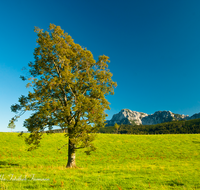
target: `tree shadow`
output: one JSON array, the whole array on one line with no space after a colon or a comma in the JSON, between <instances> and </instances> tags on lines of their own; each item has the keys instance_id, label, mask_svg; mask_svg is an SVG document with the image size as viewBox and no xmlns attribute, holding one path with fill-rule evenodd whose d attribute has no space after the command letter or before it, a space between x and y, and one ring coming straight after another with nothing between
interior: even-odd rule
<instances>
[{"instance_id":1,"label":"tree shadow","mask_svg":"<svg viewBox=\"0 0 200 190\"><path fill-rule=\"evenodd\" d=\"M195 144L200 144L200 141L191 141Z\"/></svg>"},{"instance_id":2,"label":"tree shadow","mask_svg":"<svg viewBox=\"0 0 200 190\"><path fill-rule=\"evenodd\" d=\"M19 166L19 164L17 164L9 162L4 161L0 161L0 168L9 168L13 166Z\"/></svg>"},{"instance_id":3,"label":"tree shadow","mask_svg":"<svg viewBox=\"0 0 200 190\"><path fill-rule=\"evenodd\" d=\"M176 180L172 180L168 182L168 185L173 186L184 186L184 183L180 182L182 181Z\"/></svg>"}]
</instances>

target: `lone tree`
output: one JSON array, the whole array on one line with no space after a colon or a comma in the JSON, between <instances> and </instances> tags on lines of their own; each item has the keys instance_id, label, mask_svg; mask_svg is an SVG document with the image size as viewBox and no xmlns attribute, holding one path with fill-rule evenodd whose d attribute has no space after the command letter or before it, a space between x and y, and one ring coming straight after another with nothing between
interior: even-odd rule
<instances>
[{"instance_id":1,"label":"lone tree","mask_svg":"<svg viewBox=\"0 0 200 190\"><path fill-rule=\"evenodd\" d=\"M12 129L15 129L15 127L16 127L14 123L12 122L13 123L9 123L8 128L10 128L11 130L12 133Z\"/></svg>"},{"instance_id":2,"label":"lone tree","mask_svg":"<svg viewBox=\"0 0 200 190\"><path fill-rule=\"evenodd\" d=\"M109 103L104 96L111 94L114 95L114 87L116 87L116 83L111 80L112 74L108 69L109 57L103 55L98 57L98 61L94 60L92 53L78 44L74 43L73 39L58 26L51 24L50 23L49 32L43 30L36 27L34 31L36 32L38 37L37 42L38 46L34 49L34 57L35 61L29 63L29 77L21 76L22 80L29 80L27 87L31 87L33 88L32 92L29 91L28 96L21 96L19 99L19 103L11 106L11 110L17 114L12 118L9 125L13 124L25 111L33 111L32 115L24 121L24 126L32 133L26 138L26 142L32 146L28 149L30 150L38 147L40 143L44 129L48 129L51 130L53 126L60 126L63 130L67 129L68 133L64 134L68 137L68 160L67 167L76 167L75 158L75 153L77 149L83 148L87 148L85 152L89 154L92 151L96 149L91 142L94 140L95 134L99 129L101 127L105 125L105 110L109 109Z\"/></svg>"},{"instance_id":3,"label":"lone tree","mask_svg":"<svg viewBox=\"0 0 200 190\"><path fill-rule=\"evenodd\" d=\"M119 126L116 122L114 125L115 130L116 128L116 132L118 135L118 132L120 125Z\"/></svg>"}]
</instances>

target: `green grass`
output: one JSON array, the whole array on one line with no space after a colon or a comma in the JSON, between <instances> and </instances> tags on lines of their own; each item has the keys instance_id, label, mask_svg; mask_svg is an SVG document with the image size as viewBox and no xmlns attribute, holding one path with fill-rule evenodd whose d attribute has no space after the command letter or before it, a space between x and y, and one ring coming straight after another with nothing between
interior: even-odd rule
<instances>
[{"instance_id":1,"label":"green grass","mask_svg":"<svg viewBox=\"0 0 200 190\"><path fill-rule=\"evenodd\" d=\"M127 135L105 134L98 134L94 143L98 149L89 156L85 155L83 150L77 151L77 169L66 169L67 159L67 146L58 151L59 148L66 143L66 138L61 134L45 135L40 148L31 152L26 152L27 146L22 138L18 137L16 133L0 133L1 144L0 151L0 185L1 189L78 189L110 189L116 190L139 189L200 189L200 134L182 135Z\"/></svg>"}]
</instances>

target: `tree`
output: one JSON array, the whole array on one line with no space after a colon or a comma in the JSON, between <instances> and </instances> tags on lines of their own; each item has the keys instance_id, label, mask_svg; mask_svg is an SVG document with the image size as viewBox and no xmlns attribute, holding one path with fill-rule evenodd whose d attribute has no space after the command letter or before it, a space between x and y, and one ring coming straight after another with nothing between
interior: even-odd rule
<instances>
[{"instance_id":1,"label":"tree","mask_svg":"<svg viewBox=\"0 0 200 190\"><path fill-rule=\"evenodd\" d=\"M13 128L14 129L16 127L14 123L12 122L13 123L9 123L8 128L10 128L11 129L11 133Z\"/></svg>"},{"instance_id":2,"label":"tree","mask_svg":"<svg viewBox=\"0 0 200 190\"><path fill-rule=\"evenodd\" d=\"M31 116L25 120L24 125L28 130L30 134L26 141L28 144L33 145L28 149L31 150L38 147L43 133L40 133L47 127L50 131L53 126L60 126L63 130L67 129L68 133L64 134L68 137L68 160L67 167L76 167L75 158L75 153L77 149L88 147L85 152L88 154L95 149L92 143L95 136L95 132L99 130L99 128L105 125L105 110L109 109L109 103L104 96L111 94L114 95L114 87L116 87L116 83L111 80L112 74L108 69L109 57L103 55L98 57L98 61L95 61L91 52L85 48L82 48L79 44L75 44L71 36L66 33L58 26L50 24L49 32L35 27L35 31L38 37L37 42L38 46L34 49L34 57L35 61L29 63L29 77L21 76L22 80L29 80L27 87L32 87L33 91L28 93L28 96L21 96L19 99L19 103L11 106L11 110L17 114L11 119L10 123L14 123L24 112L29 111L33 112Z\"/></svg>"},{"instance_id":3,"label":"tree","mask_svg":"<svg viewBox=\"0 0 200 190\"><path fill-rule=\"evenodd\" d=\"M120 127L116 122L114 125L115 130L116 128L116 133L118 134L119 127Z\"/></svg>"}]
</instances>

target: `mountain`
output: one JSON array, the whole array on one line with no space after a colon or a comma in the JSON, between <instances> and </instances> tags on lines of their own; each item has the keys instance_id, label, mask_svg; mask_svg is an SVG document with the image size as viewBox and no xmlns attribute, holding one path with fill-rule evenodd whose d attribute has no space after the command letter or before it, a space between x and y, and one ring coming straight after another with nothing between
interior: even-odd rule
<instances>
[{"instance_id":1,"label":"mountain","mask_svg":"<svg viewBox=\"0 0 200 190\"><path fill-rule=\"evenodd\" d=\"M158 111L153 114L149 115L145 113L142 112L132 111L128 109L123 109L118 113L113 115L112 119L106 121L106 126L112 126L116 123L118 124L122 124L145 125L151 125L168 122L173 121L184 120L188 120L193 119L200 118L200 113L194 115L190 117L187 115L179 114L175 114L170 111Z\"/></svg>"},{"instance_id":2,"label":"mountain","mask_svg":"<svg viewBox=\"0 0 200 190\"><path fill-rule=\"evenodd\" d=\"M132 111L128 109L122 109L118 114L114 114L111 120L107 120L107 122L106 122L108 126L113 126L115 123L120 124L130 124L134 123L138 125L142 124L141 118L142 119L144 117L148 116L148 114L140 112L134 111Z\"/></svg>"}]
</instances>

